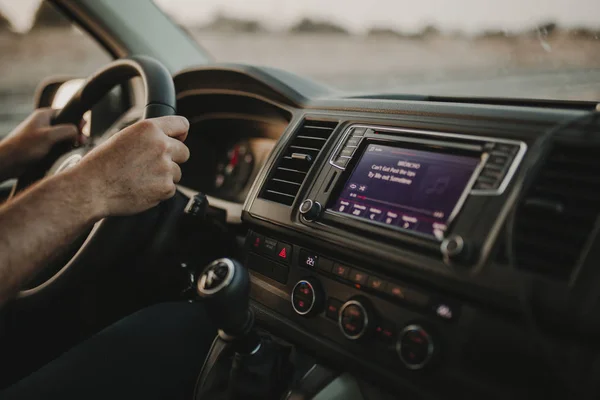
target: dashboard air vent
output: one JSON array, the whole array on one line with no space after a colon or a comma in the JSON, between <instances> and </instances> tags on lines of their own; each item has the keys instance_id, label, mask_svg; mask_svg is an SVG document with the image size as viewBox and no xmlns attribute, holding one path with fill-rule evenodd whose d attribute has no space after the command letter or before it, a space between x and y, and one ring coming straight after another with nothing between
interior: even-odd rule
<instances>
[{"instance_id":1,"label":"dashboard air vent","mask_svg":"<svg viewBox=\"0 0 600 400\"><path fill-rule=\"evenodd\" d=\"M337 122L305 120L302 125L293 136L283 154L277 162L275 169L263 189L260 197L288 206L292 205L298 192L308 173L323 147L337 125Z\"/></svg>"},{"instance_id":2,"label":"dashboard air vent","mask_svg":"<svg viewBox=\"0 0 600 400\"><path fill-rule=\"evenodd\" d=\"M600 147L557 143L553 149L518 209L515 224L514 241L516 261L520 268L561 280L569 279L593 228L600 211Z\"/></svg>"}]
</instances>

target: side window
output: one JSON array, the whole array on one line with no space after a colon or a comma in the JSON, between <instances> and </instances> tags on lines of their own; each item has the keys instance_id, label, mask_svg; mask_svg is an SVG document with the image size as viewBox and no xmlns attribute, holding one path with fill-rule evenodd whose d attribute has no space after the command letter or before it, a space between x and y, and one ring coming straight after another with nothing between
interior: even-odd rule
<instances>
[{"instance_id":1,"label":"side window","mask_svg":"<svg viewBox=\"0 0 600 400\"><path fill-rule=\"evenodd\" d=\"M49 3L43 0L36 8L38 2L29 0L0 0L0 138L8 133L33 110L34 93L37 85L45 79L53 76L74 77L85 77L101 66L111 61L111 57L86 33L78 29Z\"/></svg>"}]
</instances>

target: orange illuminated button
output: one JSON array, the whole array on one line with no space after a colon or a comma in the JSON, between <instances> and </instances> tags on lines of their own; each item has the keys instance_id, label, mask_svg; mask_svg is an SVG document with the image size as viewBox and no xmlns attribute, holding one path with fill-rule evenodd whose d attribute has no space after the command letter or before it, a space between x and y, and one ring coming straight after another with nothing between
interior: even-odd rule
<instances>
[{"instance_id":1,"label":"orange illuminated button","mask_svg":"<svg viewBox=\"0 0 600 400\"><path fill-rule=\"evenodd\" d=\"M366 285L369 278L369 275L364 272L360 270L355 269L351 269L349 273L349 279L355 283L362 285Z\"/></svg>"},{"instance_id":2,"label":"orange illuminated button","mask_svg":"<svg viewBox=\"0 0 600 400\"><path fill-rule=\"evenodd\" d=\"M384 292L385 291L386 283L383 279L375 276L370 276L367 283L367 286L372 289L380 292Z\"/></svg>"},{"instance_id":3,"label":"orange illuminated button","mask_svg":"<svg viewBox=\"0 0 600 400\"><path fill-rule=\"evenodd\" d=\"M343 278L347 278L349 274L350 270L350 268L344 265L335 262L332 272L335 275Z\"/></svg>"},{"instance_id":4,"label":"orange illuminated button","mask_svg":"<svg viewBox=\"0 0 600 400\"><path fill-rule=\"evenodd\" d=\"M405 288L399 285L394 283L388 282L385 288L385 292L390 295L396 298L400 299L404 299L405 297Z\"/></svg>"}]
</instances>

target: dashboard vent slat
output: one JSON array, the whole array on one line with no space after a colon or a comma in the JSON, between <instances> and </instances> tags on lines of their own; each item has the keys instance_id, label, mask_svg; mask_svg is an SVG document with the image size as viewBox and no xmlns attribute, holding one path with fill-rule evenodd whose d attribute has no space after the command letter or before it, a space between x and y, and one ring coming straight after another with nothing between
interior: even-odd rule
<instances>
[{"instance_id":1,"label":"dashboard vent slat","mask_svg":"<svg viewBox=\"0 0 600 400\"><path fill-rule=\"evenodd\" d=\"M293 204L298 193L310 169L318 157L325 144L337 126L337 122L305 120L289 142L282 156L277 161L273 172L262 189L261 198L289 206Z\"/></svg>"},{"instance_id":2,"label":"dashboard vent slat","mask_svg":"<svg viewBox=\"0 0 600 400\"><path fill-rule=\"evenodd\" d=\"M514 244L516 263L519 268L560 280L568 280L572 274L600 212L600 147L581 144L569 144L557 142L517 211L514 236Z\"/></svg>"}]
</instances>

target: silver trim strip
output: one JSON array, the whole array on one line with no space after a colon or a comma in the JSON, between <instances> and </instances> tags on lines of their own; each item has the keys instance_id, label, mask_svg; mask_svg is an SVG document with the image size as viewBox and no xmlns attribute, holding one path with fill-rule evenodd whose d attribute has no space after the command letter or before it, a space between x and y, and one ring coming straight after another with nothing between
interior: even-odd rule
<instances>
[{"instance_id":1,"label":"silver trim strip","mask_svg":"<svg viewBox=\"0 0 600 400\"><path fill-rule=\"evenodd\" d=\"M519 149L515 155L511 164L507 171L503 180L497 189L486 190L478 189L471 189L470 194L482 196L493 196L502 194L508 186L525 154L527 149L527 144L522 141L481 136L463 135L454 133L450 133L412 129L388 127L384 126L372 125L355 124L347 127L345 132L342 137L338 142L329 160L329 164L343 171L347 168L335 165L335 159L343 144L350 134L353 128L362 128L371 129L383 132L390 132L415 134L445 138L463 139L483 142L488 143L496 143L518 145ZM477 171L477 178L478 176L480 171Z\"/></svg>"}]
</instances>

